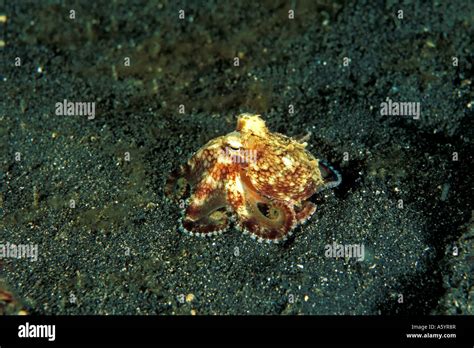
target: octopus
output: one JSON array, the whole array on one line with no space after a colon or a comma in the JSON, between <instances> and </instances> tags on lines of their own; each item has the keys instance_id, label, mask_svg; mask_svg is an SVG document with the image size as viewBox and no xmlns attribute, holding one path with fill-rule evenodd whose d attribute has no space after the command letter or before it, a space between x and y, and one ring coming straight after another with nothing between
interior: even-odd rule
<instances>
[{"instance_id":1,"label":"octopus","mask_svg":"<svg viewBox=\"0 0 474 348\"><path fill-rule=\"evenodd\" d=\"M305 223L315 212L317 206L308 199L323 189L335 187L341 182L341 176L327 163L316 158L306 149L308 136L299 139L295 139L269 130L260 115L242 114L238 116L236 130L228 134L211 140L195 153L188 161L170 174L165 186L165 195L180 203L183 209L180 229L188 234L200 236L211 236L219 234L228 229L231 223L243 232L260 241L277 242L286 240L298 225Z\"/></svg>"},{"instance_id":2,"label":"octopus","mask_svg":"<svg viewBox=\"0 0 474 348\"><path fill-rule=\"evenodd\" d=\"M12 293L2 288L2 286L0 283L0 315L26 315L29 313L24 309L23 309L18 301Z\"/></svg>"}]
</instances>

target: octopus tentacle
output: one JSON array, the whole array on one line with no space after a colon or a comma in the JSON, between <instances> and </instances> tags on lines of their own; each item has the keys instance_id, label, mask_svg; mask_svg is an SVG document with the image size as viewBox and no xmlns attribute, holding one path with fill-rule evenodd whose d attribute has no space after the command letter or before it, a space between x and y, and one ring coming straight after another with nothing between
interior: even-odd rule
<instances>
[{"instance_id":1,"label":"octopus tentacle","mask_svg":"<svg viewBox=\"0 0 474 348\"><path fill-rule=\"evenodd\" d=\"M213 190L205 183L199 184L190 200L181 223L184 230L192 234L201 235L212 235L222 231L228 227L228 218L226 212L221 210L227 206L224 193L218 190Z\"/></svg>"},{"instance_id":2,"label":"octopus tentacle","mask_svg":"<svg viewBox=\"0 0 474 348\"><path fill-rule=\"evenodd\" d=\"M286 239L287 236L295 226L297 221L293 207L290 203L273 199L266 198L253 189L250 182L242 175L235 180L229 181L226 186L227 196L228 202L238 217L237 224L244 232L250 233L252 237L264 240L277 242Z\"/></svg>"},{"instance_id":3,"label":"octopus tentacle","mask_svg":"<svg viewBox=\"0 0 474 348\"><path fill-rule=\"evenodd\" d=\"M316 205L313 203L309 201L304 201L301 206L296 209L296 218L299 224L300 223L304 223L313 215L316 210Z\"/></svg>"},{"instance_id":4,"label":"octopus tentacle","mask_svg":"<svg viewBox=\"0 0 474 348\"><path fill-rule=\"evenodd\" d=\"M220 147L221 140L222 136L218 138L210 141L184 164L171 172L167 179L165 186L165 195L174 200L178 200L184 197L188 193L189 186L194 186L203 180L216 165L219 154L215 149Z\"/></svg>"},{"instance_id":5,"label":"octopus tentacle","mask_svg":"<svg viewBox=\"0 0 474 348\"><path fill-rule=\"evenodd\" d=\"M319 168L322 176L324 180L324 185L320 187L317 191L318 192L336 187L340 185L342 181L342 177L340 173L336 170L328 163L326 161L320 160L319 161Z\"/></svg>"},{"instance_id":6,"label":"octopus tentacle","mask_svg":"<svg viewBox=\"0 0 474 348\"><path fill-rule=\"evenodd\" d=\"M251 212L250 216L246 214L245 216L239 215L239 221L238 225L245 231L249 232L251 236L263 240L277 242L281 240L285 240L295 226L297 221L294 211L288 202L273 200L271 201L262 199L258 201L251 199L246 202L247 210Z\"/></svg>"}]
</instances>

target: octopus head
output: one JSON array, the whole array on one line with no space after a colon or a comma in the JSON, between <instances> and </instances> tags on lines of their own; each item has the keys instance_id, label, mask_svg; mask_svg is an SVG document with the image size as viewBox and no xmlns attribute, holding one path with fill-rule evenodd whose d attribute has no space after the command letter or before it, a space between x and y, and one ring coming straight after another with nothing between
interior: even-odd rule
<instances>
[{"instance_id":1,"label":"octopus head","mask_svg":"<svg viewBox=\"0 0 474 348\"><path fill-rule=\"evenodd\" d=\"M269 132L264 122L259 115L246 114L239 115L237 123L236 131L230 133L222 138L222 148L223 160L226 162L231 162L242 167L248 167L249 164L256 163L258 153L256 145L261 139L266 138Z\"/></svg>"},{"instance_id":2,"label":"octopus head","mask_svg":"<svg viewBox=\"0 0 474 348\"><path fill-rule=\"evenodd\" d=\"M238 116L237 126L236 130L244 135L250 135L250 134L262 137L266 137L269 131L265 124L264 120L259 115L255 115L247 113L245 113Z\"/></svg>"}]
</instances>

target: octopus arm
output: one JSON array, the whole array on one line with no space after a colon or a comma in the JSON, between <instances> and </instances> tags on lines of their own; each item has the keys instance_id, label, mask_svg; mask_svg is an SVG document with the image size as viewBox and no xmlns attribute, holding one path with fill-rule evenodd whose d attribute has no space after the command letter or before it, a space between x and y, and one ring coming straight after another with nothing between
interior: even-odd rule
<instances>
[{"instance_id":1,"label":"octopus arm","mask_svg":"<svg viewBox=\"0 0 474 348\"><path fill-rule=\"evenodd\" d=\"M222 231L228 227L228 220L225 209L226 205L225 195L221 190L213 189L204 183L197 186L196 190L191 197L182 220L182 226L184 230L192 234L205 235L211 235Z\"/></svg>"},{"instance_id":2,"label":"octopus arm","mask_svg":"<svg viewBox=\"0 0 474 348\"><path fill-rule=\"evenodd\" d=\"M241 178L234 182L229 182L236 187L227 187L228 196L227 200L237 215L237 224L243 231L251 234L251 236L260 240L275 241L285 240L295 226L297 221L294 209L292 204L288 202L272 199L263 196L254 191L249 184L245 182L245 178Z\"/></svg>"},{"instance_id":3,"label":"octopus arm","mask_svg":"<svg viewBox=\"0 0 474 348\"><path fill-rule=\"evenodd\" d=\"M316 210L316 205L313 203L309 201L304 201L302 204L295 209L296 213L296 218L299 224L303 224L304 223L313 215Z\"/></svg>"},{"instance_id":4,"label":"octopus arm","mask_svg":"<svg viewBox=\"0 0 474 348\"><path fill-rule=\"evenodd\" d=\"M206 174L208 170L214 166L217 160L217 154L215 149L221 141L220 138L211 141L206 144L207 148L198 151L183 165L172 171L167 180L165 186L165 195L179 201L179 199L187 195L190 186L192 187L198 184Z\"/></svg>"}]
</instances>

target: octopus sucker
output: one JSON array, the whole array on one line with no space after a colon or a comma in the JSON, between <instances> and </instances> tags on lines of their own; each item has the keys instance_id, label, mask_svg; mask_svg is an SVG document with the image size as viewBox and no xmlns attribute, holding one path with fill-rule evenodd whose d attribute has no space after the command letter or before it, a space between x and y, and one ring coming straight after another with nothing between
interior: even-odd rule
<instances>
[{"instance_id":1,"label":"octopus sucker","mask_svg":"<svg viewBox=\"0 0 474 348\"><path fill-rule=\"evenodd\" d=\"M309 135L297 140L278 133L273 133L266 127L265 122L259 115L242 114L238 117L236 130L228 134L211 140L200 149L184 164L170 174L165 187L165 195L175 200L186 200L183 217L180 222L180 229L188 234L204 237L219 234L228 229L231 224L258 241L275 242L286 240L296 227L308 221L316 210L316 205L308 200L312 195L324 189L337 186L341 180L340 174L324 161L319 161L306 149Z\"/></svg>"}]
</instances>

